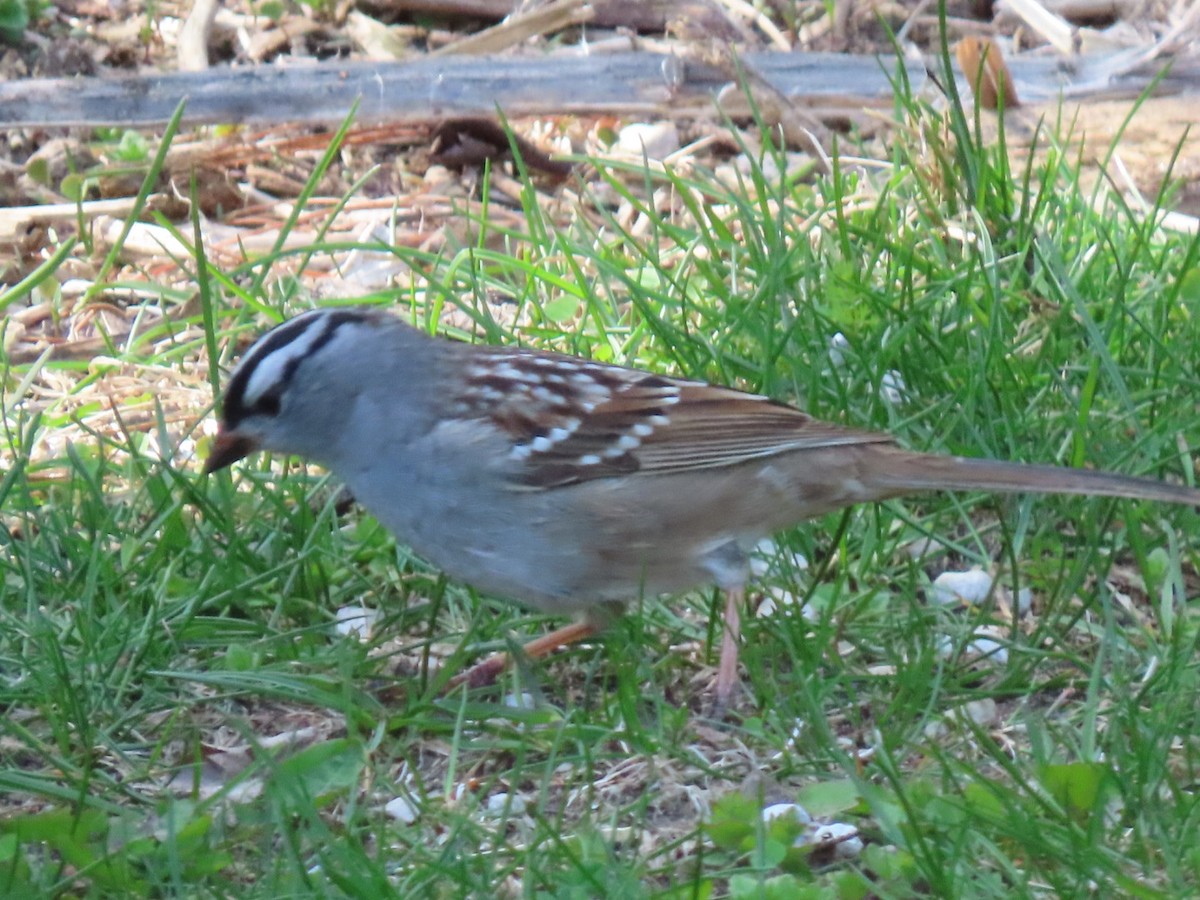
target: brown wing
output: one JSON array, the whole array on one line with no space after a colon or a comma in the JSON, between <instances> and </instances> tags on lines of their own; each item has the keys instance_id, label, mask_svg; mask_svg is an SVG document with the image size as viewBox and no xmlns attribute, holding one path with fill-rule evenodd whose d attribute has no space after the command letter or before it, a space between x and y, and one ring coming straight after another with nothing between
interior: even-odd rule
<instances>
[{"instance_id":1,"label":"brown wing","mask_svg":"<svg viewBox=\"0 0 1200 900\"><path fill-rule=\"evenodd\" d=\"M824 447L869 443L893 443L890 435L844 427L819 420L797 409L762 396L716 386L687 384L682 387L679 403L670 410L668 423L651 434L637 451L642 471L676 471L726 466L794 451Z\"/></svg>"},{"instance_id":2,"label":"brown wing","mask_svg":"<svg viewBox=\"0 0 1200 900\"><path fill-rule=\"evenodd\" d=\"M465 417L487 418L513 438L512 456L521 462L520 487L549 488L634 472L664 473L723 467L803 449L867 443L892 443L888 435L846 428L820 421L800 411L760 395L562 356L504 349L480 356L466 368L467 389L458 399L458 412Z\"/></svg>"}]
</instances>

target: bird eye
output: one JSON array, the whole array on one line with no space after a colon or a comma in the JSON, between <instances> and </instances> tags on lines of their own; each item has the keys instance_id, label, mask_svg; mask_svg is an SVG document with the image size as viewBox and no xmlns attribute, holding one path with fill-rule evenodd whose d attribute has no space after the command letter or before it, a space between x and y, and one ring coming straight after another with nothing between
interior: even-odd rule
<instances>
[{"instance_id":1,"label":"bird eye","mask_svg":"<svg viewBox=\"0 0 1200 900\"><path fill-rule=\"evenodd\" d=\"M269 416L275 416L279 414L281 408L281 404L279 394L272 392L261 397L255 405L256 411L261 414Z\"/></svg>"}]
</instances>

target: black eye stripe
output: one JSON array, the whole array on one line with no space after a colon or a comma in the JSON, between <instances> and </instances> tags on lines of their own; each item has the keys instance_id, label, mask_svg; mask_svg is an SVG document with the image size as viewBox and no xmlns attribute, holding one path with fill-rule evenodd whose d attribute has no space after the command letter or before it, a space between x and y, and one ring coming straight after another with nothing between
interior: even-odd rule
<instances>
[{"instance_id":1,"label":"black eye stripe","mask_svg":"<svg viewBox=\"0 0 1200 900\"><path fill-rule=\"evenodd\" d=\"M278 391L270 392L251 408L245 405L245 393L251 377L259 361L268 357L296 339L311 327L317 327L319 323L313 321L314 315L308 314L288 321L278 326L253 345L238 364L226 387L222 416L227 427L235 427L243 419L256 412L271 413L279 409ZM273 408L262 408L262 400L275 393Z\"/></svg>"},{"instance_id":2,"label":"black eye stripe","mask_svg":"<svg viewBox=\"0 0 1200 900\"><path fill-rule=\"evenodd\" d=\"M343 326L360 323L375 323L381 321L381 314L372 310L347 310L317 311L303 314L279 325L257 341L241 359L227 385L222 411L222 418L226 428L235 428L239 422L252 415L276 415L280 411L282 394L302 363L329 343ZM307 349L287 362L276 384L261 394L252 405L246 405L246 390L260 363L307 334L314 328L323 329Z\"/></svg>"}]
</instances>

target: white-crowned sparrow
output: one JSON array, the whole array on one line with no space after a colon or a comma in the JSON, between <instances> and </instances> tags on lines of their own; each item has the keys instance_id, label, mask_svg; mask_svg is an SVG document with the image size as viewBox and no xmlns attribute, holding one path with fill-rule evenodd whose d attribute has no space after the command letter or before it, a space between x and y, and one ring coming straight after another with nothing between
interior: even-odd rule
<instances>
[{"instance_id":1,"label":"white-crowned sparrow","mask_svg":"<svg viewBox=\"0 0 1200 900\"><path fill-rule=\"evenodd\" d=\"M749 572L747 554L761 539L789 525L852 504L934 489L1093 494L1200 505L1200 490L1112 473L908 452L896 446L890 436L828 424L772 399L722 387L533 350L483 346L432 337L375 308L351 307L309 311L271 330L246 352L227 384L218 435L204 470L217 471L259 449L295 454L329 467L398 539L458 580L544 610L575 615L579 621L527 646L532 658L593 633L622 604L643 594L669 593L715 581L726 593L726 627L717 684L718 703L727 700L736 682L738 611ZM468 674L475 683L494 676L501 665L493 658Z\"/></svg>"}]
</instances>

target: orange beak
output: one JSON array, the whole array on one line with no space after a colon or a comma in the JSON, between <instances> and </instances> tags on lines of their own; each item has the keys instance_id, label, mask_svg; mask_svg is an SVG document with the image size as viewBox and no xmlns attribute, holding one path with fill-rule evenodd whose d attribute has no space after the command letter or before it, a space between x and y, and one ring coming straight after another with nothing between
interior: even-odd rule
<instances>
[{"instance_id":1,"label":"orange beak","mask_svg":"<svg viewBox=\"0 0 1200 900\"><path fill-rule=\"evenodd\" d=\"M204 474L208 474L221 470L238 461L258 449L256 444L252 440L221 429L215 438L210 455L205 462L203 470Z\"/></svg>"}]
</instances>

